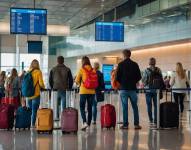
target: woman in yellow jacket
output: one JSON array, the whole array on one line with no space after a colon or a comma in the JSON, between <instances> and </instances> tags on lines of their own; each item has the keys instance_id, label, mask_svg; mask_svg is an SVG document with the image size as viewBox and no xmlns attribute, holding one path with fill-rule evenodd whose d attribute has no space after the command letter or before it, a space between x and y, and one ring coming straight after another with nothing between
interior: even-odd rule
<instances>
[{"instance_id":1,"label":"woman in yellow jacket","mask_svg":"<svg viewBox=\"0 0 191 150\"><path fill-rule=\"evenodd\" d=\"M34 59L31 64L29 71L32 71L33 83L35 87L35 92L34 96L27 98L29 99L28 102L29 107L32 111L32 127L35 127L36 117L37 111L39 107L40 103L40 91L41 87L43 89L45 88L43 80L42 73L40 69L38 60Z\"/></svg>"},{"instance_id":2,"label":"woman in yellow jacket","mask_svg":"<svg viewBox=\"0 0 191 150\"><path fill-rule=\"evenodd\" d=\"M79 71L76 77L75 81L79 86L80 84L80 93L79 91L80 97L80 109L81 115L83 122L82 128L80 129L84 130L89 126L90 126L92 118L92 106L95 96L95 89L88 89L84 87L83 81L87 80L86 79L86 73L85 69L89 71L93 69L92 68L89 58L86 56L85 55L82 59L82 67ZM86 118L85 107L87 101L87 105L88 115L87 120ZM95 71L94 69L93 71Z\"/></svg>"}]
</instances>

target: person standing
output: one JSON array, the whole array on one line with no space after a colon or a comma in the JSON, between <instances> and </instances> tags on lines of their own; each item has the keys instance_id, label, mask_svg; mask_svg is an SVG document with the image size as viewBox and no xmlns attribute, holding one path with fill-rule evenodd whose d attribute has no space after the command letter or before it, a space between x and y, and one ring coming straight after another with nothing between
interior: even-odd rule
<instances>
[{"instance_id":1,"label":"person standing","mask_svg":"<svg viewBox=\"0 0 191 150\"><path fill-rule=\"evenodd\" d=\"M97 76L96 72L92 67L89 58L86 56L85 55L82 59L82 67L79 71L76 77L75 82L78 84L76 85L80 85L80 92L79 90L80 98L80 109L81 115L83 122L81 130L85 130L91 125L92 117L92 105L95 98L95 92L96 86L93 88L88 88L86 84L88 81L91 82L89 76L91 74L93 74ZM86 115L85 108L87 102L87 107L88 115L86 119Z\"/></svg>"},{"instance_id":2,"label":"person standing","mask_svg":"<svg viewBox=\"0 0 191 150\"><path fill-rule=\"evenodd\" d=\"M6 76L6 72L4 71L2 71L0 75L0 99L1 101L1 98L5 96L5 86ZM0 103L1 103L2 102L0 102Z\"/></svg>"},{"instance_id":3,"label":"person standing","mask_svg":"<svg viewBox=\"0 0 191 150\"><path fill-rule=\"evenodd\" d=\"M33 83L35 90L34 96L30 97L28 97L28 106L32 111L32 127L35 127L36 117L37 111L39 107L40 103L40 90L45 88L44 82L43 79L42 72L41 72L38 60L34 59L31 63L30 67L29 72L31 72L33 80Z\"/></svg>"},{"instance_id":4,"label":"person standing","mask_svg":"<svg viewBox=\"0 0 191 150\"><path fill-rule=\"evenodd\" d=\"M176 71L174 75L172 77L170 81L170 85L171 85L173 89L182 89L180 88L187 89L185 88L189 87L189 81L187 76L183 68L182 63L178 62L176 65ZM173 94L175 102L178 104L179 104L180 108L180 112L183 113L184 109L184 99L187 91L181 90L173 90Z\"/></svg>"},{"instance_id":5,"label":"person standing","mask_svg":"<svg viewBox=\"0 0 191 150\"><path fill-rule=\"evenodd\" d=\"M92 112L93 114L93 124L96 124L97 114L97 103L100 102L104 101L104 92L105 86L104 82L103 73L99 70L100 66L98 62L95 62L94 64L94 68L97 74L98 78L98 87L96 89L96 93L95 98L93 102Z\"/></svg>"},{"instance_id":6,"label":"person standing","mask_svg":"<svg viewBox=\"0 0 191 150\"><path fill-rule=\"evenodd\" d=\"M149 63L149 67L144 71L142 80L144 85L144 88L146 88L145 92L147 93L145 94L146 98L147 110L149 119L151 126L154 122L155 125L157 122L157 90L156 92L157 84L155 88L154 84L153 86L154 80L162 80L159 82L163 82L163 80L161 70L160 68L156 67L156 59L154 58L150 58ZM153 117L152 106L154 106L154 120ZM160 88L160 85L157 87ZM161 79L156 79L159 78Z\"/></svg>"},{"instance_id":7,"label":"person standing","mask_svg":"<svg viewBox=\"0 0 191 150\"><path fill-rule=\"evenodd\" d=\"M134 123L135 129L139 129L143 128L139 125L139 112L137 103L138 99L136 91L137 90L136 85L139 81L141 78L141 73L138 64L130 59L131 55L131 51L127 49L123 51L123 54L124 60L118 64L118 66L116 76L116 82L117 80L120 84L120 89L119 87L121 100L122 101L123 117L123 125L119 128L122 129L128 129L129 122L128 121L128 98L130 98L130 101L133 109L134 117Z\"/></svg>"},{"instance_id":8,"label":"person standing","mask_svg":"<svg viewBox=\"0 0 191 150\"><path fill-rule=\"evenodd\" d=\"M64 63L64 57L62 56L58 56L57 58L57 62L58 64L50 71L49 82L51 89L56 90L57 90L57 98L58 102L61 101L62 106L61 104L63 111L66 107L66 90L71 90L73 85L73 79L72 74L70 68L67 67ZM59 111L57 111L57 116L59 116ZM56 106L59 107L59 105ZM59 110L59 108L56 109Z\"/></svg>"}]
</instances>

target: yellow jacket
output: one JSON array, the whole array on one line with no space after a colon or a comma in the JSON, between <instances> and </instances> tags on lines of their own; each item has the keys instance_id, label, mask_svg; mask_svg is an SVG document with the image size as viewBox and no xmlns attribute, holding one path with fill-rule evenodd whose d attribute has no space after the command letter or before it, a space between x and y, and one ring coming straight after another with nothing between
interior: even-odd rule
<instances>
[{"instance_id":1,"label":"yellow jacket","mask_svg":"<svg viewBox=\"0 0 191 150\"><path fill-rule=\"evenodd\" d=\"M29 99L33 99L39 97L40 95L40 90L41 88L45 88L44 82L43 81L42 72L40 70L36 69L32 71L33 83L35 87L35 92L34 96L30 97L29 98ZM30 69L29 71L31 71Z\"/></svg>"},{"instance_id":2,"label":"yellow jacket","mask_svg":"<svg viewBox=\"0 0 191 150\"><path fill-rule=\"evenodd\" d=\"M76 77L75 81L79 86L80 84L80 92L78 93L83 94L95 94L95 89L89 89L85 88L82 81L85 81L86 77L86 73L84 69L82 68L81 68L78 73ZM90 65L86 65L85 67L87 70L91 70L91 66Z\"/></svg>"}]
</instances>

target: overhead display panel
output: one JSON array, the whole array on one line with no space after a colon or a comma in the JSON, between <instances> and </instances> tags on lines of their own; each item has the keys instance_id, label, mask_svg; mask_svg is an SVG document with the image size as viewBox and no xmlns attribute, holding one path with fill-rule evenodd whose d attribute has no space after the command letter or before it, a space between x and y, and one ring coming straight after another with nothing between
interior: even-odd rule
<instances>
[{"instance_id":1,"label":"overhead display panel","mask_svg":"<svg viewBox=\"0 0 191 150\"><path fill-rule=\"evenodd\" d=\"M114 67L114 65L112 64L103 64L102 66L102 70L104 77L105 89L112 89L111 82L111 73Z\"/></svg>"},{"instance_id":2,"label":"overhead display panel","mask_svg":"<svg viewBox=\"0 0 191 150\"><path fill-rule=\"evenodd\" d=\"M39 9L21 8L11 8L10 11L10 33L15 34L36 34L43 35L47 34L47 10L45 9Z\"/></svg>"},{"instance_id":3,"label":"overhead display panel","mask_svg":"<svg viewBox=\"0 0 191 150\"><path fill-rule=\"evenodd\" d=\"M95 25L95 41L102 41L119 42L124 42L124 23L122 22L96 22Z\"/></svg>"}]
</instances>

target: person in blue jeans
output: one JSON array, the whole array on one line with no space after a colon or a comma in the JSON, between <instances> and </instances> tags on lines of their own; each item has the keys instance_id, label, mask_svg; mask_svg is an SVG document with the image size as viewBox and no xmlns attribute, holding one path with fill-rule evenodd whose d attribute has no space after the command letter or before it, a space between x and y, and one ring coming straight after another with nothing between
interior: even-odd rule
<instances>
[{"instance_id":1,"label":"person in blue jeans","mask_svg":"<svg viewBox=\"0 0 191 150\"><path fill-rule=\"evenodd\" d=\"M153 85L151 84L155 83L152 81L155 80L156 77L154 76L158 74L162 79L162 74L160 68L156 67L156 59L154 58L150 58L149 63L149 67L144 71L142 81L143 82L145 89L146 87L145 93L146 91L145 95L146 99L147 109L149 119L151 126L154 122L155 125L157 122L157 94L156 89L153 89ZM153 115L152 106L154 106L154 118Z\"/></svg>"},{"instance_id":2,"label":"person in blue jeans","mask_svg":"<svg viewBox=\"0 0 191 150\"><path fill-rule=\"evenodd\" d=\"M73 77L70 68L67 67L64 63L64 57L62 56L58 56L57 59L57 65L55 67L54 66L50 72L49 81L49 82L51 89L59 91L57 93L57 99L58 103L57 108L57 118L59 118L59 104L63 104L61 106L63 111L66 107L66 90L71 90L73 85Z\"/></svg>"},{"instance_id":3,"label":"person in blue jeans","mask_svg":"<svg viewBox=\"0 0 191 150\"><path fill-rule=\"evenodd\" d=\"M104 92L105 86L104 82L103 73L100 71L99 70L100 66L98 62L95 62L94 64L94 68L97 74L98 78L98 87L96 89L96 93L94 101L93 99L92 109L93 119L93 123L91 123L95 125L96 124L97 114L97 103L100 102L104 101L104 95L103 90Z\"/></svg>"},{"instance_id":4,"label":"person in blue jeans","mask_svg":"<svg viewBox=\"0 0 191 150\"><path fill-rule=\"evenodd\" d=\"M141 73L138 64L130 59L131 55L131 51L127 49L123 51L124 60L118 64L118 66L116 76L116 82L117 80L120 84L120 96L122 104L123 114L123 125L119 128L122 129L128 129L129 122L128 121L128 100L129 98L133 109L134 117L134 123L135 129L139 129L143 128L139 125L139 112L137 103L138 99L136 91L137 90L136 85L139 81L141 78Z\"/></svg>"}]
</instances>

